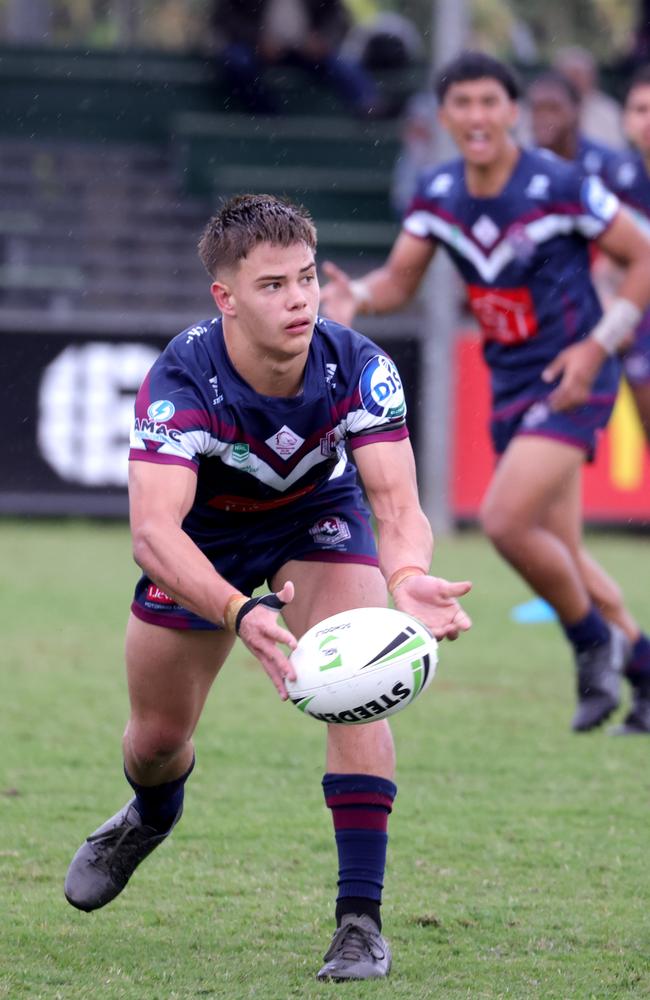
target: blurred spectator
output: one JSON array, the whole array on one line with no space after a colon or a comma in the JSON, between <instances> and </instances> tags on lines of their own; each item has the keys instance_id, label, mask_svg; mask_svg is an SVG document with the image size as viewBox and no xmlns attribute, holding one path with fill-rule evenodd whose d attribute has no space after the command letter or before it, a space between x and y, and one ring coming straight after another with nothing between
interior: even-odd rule
<instances>
[{"instance_id":1,"label":"blurred spectator","mask_svg":"<svg viewBox=\"0 0 650 1000\"><path fill-rule=\"evenodd\" d=\"M571 82L579 93L581 102L580 123L581 131L590 138L594 139L614 148L623 148L625 144L622 126L622 109L616 101L598 88L597 69L594 58L587 50L577 46L571 46L558 51L553 63L554 68Z\"/></svg>"},{"instance_id":2,"label":"blurred spectator","mask_svg":"<svg viewBox=\"0 0 650 1000\"><path fill-rule=\"evenodd\" d=\"M433 91L418 93L412 96L407 103L402 122L401 137L401 149L393 170L390 195L391 205L396 215L401 218L411 202L417 179L422 171L434 163L436 154L435 146L437 129L437 102Z\"/></svg>"},{"instance_id":3,"label":"blurred spectator","mask_svg":"<svg viewBox=\"0 0 650 1000\"><path fill-rule=\"evenodd\" d=\"M538 77L528 86L527 99L533 144L550 150L562 158L579 163L587 173L604 174L620 155L609 147L587 138L580 129L581 107L580 95L570 80L556 72L548 72Z\"/></svg>"},{"instance_id":4,"label":"blurred spectator","mask_svg":"<svg viewBox=\"0 0 650 1000\"><path fill-rule=\"evenodd\" d=\"M216 0L213 10L214 24L222 46L219 57L226 85L251 113L276 114L281 111L275 96L263 83L266 68L280 64L300 67L320 81L330 86L349 109L360 116L377 116L383 113L376 84L360 63L340 55L340 45L350 26L350 18L342 0Z\"/></svg>"}]
</instances>

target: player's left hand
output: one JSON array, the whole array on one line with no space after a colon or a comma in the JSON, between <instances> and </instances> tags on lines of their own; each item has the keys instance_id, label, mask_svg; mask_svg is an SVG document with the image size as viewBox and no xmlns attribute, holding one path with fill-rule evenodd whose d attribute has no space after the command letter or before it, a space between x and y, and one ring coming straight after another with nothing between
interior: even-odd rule
<instances>
[{"instance_id":1,"label":"player's left hand","mask_svg":"<svg viewBox=\"0 0 650 1000\"><path fill-rule=\"evenodd\" d=\"M594 381L607 355L603 348L593 338L587 338L561 351L542 373L542 379L549 384L560 377L560 384L549 394L549 403L552 410L557 412L572 409L587 402Z\"/></svg>"},{"instance_id":2,"label":"player's left hand","mask_svg":"<svg viewBox=\"0 0 650 1000\"><path fill-rule=\"evenodd\" d=\"M434 576L414 575L403 580L393 592L393 597L396 608L416 618L423 623L436 638L453 640L471 627L471 619L456 599L468 593L472 586L470 581L452 582Z\"/></svg>"}]
</instances>

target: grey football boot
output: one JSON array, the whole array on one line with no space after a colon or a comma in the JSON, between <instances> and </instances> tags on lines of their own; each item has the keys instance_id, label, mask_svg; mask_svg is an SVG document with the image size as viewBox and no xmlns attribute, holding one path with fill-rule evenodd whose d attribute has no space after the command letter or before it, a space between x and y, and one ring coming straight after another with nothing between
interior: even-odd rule
<instances>
[{"instance_id":1,"label":"grey football boot","mask_svg":"<svg viewBox=\"0 0 650 1000\"><path fill-rule=\"evenodd\" d=\"M169 831L161 834L153 828L144 824L135 806L133 799L88 837L76 853L70 865L65 879L64 892L68 901L78 909L89 912L107 904L122 891L138 865L167 837L182 815L182 805L179 810Z\"/></svg>"},{"instance_id":2,"label":"grey football boot","mask_svg":"<svg viewBox=\"0 0 650 1000\"><path fill-rule=\"evenodd\" d=\"M641 735L650 735L650 679L645 678L643 682L635 684L631 681L633 689L632 704L629 712L621 724L610 729L610 734L616 736Z\"/></svg>"},{"instance_id":3,"label":"grey football boot","mask_svg":"<svg viewBox=\"0 0 650 1000\"><path fill-rule=\"evenodd\" d=\"M588 731L601 725L619 705L621 678L626 660L629 654L629 643L623 631L615 625L609 624L610 636L607 642L594 648L576 654L577 684L578 706L572 722L572 730L579 732Z\"/></svg>"},{"instance_id":4,"label":"grey football boot","mask_svg":"<svg viewBox=\"0 0 650 1000\"><path fill-rule=\"evenodd\" d=\"M342 918L341 924L334 934L330 947L324 957L325 964L318 973L317 979L334 981L361 980L386 977L390 971L392 959L390 948L373 919L367 915L345 914Z\"/></svg>"}]
</instances>

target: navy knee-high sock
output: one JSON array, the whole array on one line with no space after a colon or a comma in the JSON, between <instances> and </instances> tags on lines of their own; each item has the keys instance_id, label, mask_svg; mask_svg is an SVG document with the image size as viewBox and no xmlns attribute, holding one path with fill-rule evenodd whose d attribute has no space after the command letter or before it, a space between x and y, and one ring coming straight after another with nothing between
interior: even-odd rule
<instances>
[{"instance_id":1,"label":"navy knee-high sock","mask_svg":"<svg viewBox=\"0 0 650 1000\"><path fill-rule=\"evenodd\" d=\"M322 781L326 804L332 812L339 863L338 893L336 911L337 926L345 913L369 914L381 929L380 909L385 867L388 836L387 831L388 819L397 790L393 781L373 775L326 773Z\"/></svg>"},{"instance_id":2,"label":"navy knee-high sock","mask_svg":"<svg viewBox=\"0 0 650 1000\"><path fill-rule=\"evenodd\" d=\"M567 638L578 654L579 653L595 648L607 642L610 636L610 629L600 611L593 605L583 619L570 625L563 626Z\"/></svg>"},{"instance_id":3,"label":"navy knee-high sock","mask_svg":"<svg viewBox=\"0 0 650 1000\"><path fill-rule=\"evenodd\" d=\"M165 833L170 829L176 818L183 803L184 797L184 786L194 767L195 761L194 757L187 771L176 779L159 785L147 786L141 785L134 781L124 767L125 776L135 793L134 805L144 824L151 827L160 833Z\"/></svg>"}]
</instances>

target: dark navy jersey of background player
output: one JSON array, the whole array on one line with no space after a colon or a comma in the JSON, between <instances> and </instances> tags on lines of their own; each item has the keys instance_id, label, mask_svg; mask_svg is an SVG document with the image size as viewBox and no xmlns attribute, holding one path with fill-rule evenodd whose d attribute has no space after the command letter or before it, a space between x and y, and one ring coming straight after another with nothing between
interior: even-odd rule
<instances>
[{"instance_id":1,"label":"dark navy jersey of background player","mask_svg":"<svg viewBox=\"0 0 650 1000\"><path fill-rule=\"evenodd\" d=\"M581 168L545 151L522 150L513 172L500 194L494 197L473 197L466 188L464 163L460 158L423 173L403 224L407 233L444 244L467 285L469 305L482 331L485 357L491 371L493 396L498 402L531 389L531 398L540 398L549 391L540 377L545 365L567 346L587 336L601 315L601 306L589 275L589 240L603 234L618 211L619 202L596 175L585 176Z\"/></svg>"},{"instance_id":2,"label":"dark navy jersey of background player","mask_svg":"<svg viewBox=\"0 0 650 1000\"><path fill-rule=\"evenodd\" d=\"M347 459L345 441L353 448L378 440L399 440L408 436L404 395L396 367L377 345L361 335L331 321L318 318L309 350L301 393L291 398L260 396L236 371L226 350L221 319L208 320L175 336L154 364L137 395L129 459L187 466L197 472L196 500L182 527L198 545L209 539L211 525L223 525L225 519L275 510L286 511L290 505L338 480L342 486L356 476L355 468Z\"/></svg>"},{"instance_id":3,"label":"dark navy jersey of background player","mask_svg":"<svg viewBox=\"0 0 650 1000\"><path fill-rule=\"evenodd\" d=\"M618 160L620 152L580 134L578 138L578 146L575 161L587 174L596 174L607 180L610 172Z\"/></svg>"},{"instance_id":4,"label":"dark navy jersey of background player","mask_svg":"<svg viewBox=\"0 0 650 1000\"><path fill-rule=\"evenodd\" d=\"M607 183L631 211L636 221L646 234L650 237L650 178L644 160L638 152L631 152L619 155L616 165L607 174ZM624 355L624 368L627 379L633 384L650 384L650 308L644 314L636 330L634 346Z\"/></svg>"},{"instance_id":5,"label":"dark navy jersey of background player","mask_svg":"<svg viewBox=\"0 0 650 1000\"><path fill-rule=\"evenodd\" d=\"M639 153L631 151L627 153L620 153L614 162L609 168L606 175L606 181L611 190L616 193L620 200L630 208L641 226L646 232L650 232L650 179L643 159Z\"/></svg>"}]
</instances>

